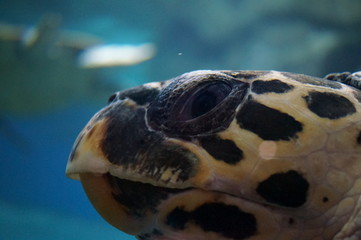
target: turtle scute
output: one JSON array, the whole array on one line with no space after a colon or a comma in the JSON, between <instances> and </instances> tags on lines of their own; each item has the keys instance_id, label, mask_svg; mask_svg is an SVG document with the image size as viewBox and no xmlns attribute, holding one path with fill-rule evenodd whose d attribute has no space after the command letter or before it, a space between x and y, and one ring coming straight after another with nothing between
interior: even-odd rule
<instances>
[{"instance_id":1,"label":"turtle scute","mask_svg":"<svg viewBox=\"0 0 361 240\"><path fill-rule=\"evenodd\" d=\"M359 74L333 74L323 79L300 74L272 71L203 71L190 72L163 82L150 83L116 93L110 97L108 105L95 114L79 135L70 154L66 172L69 177L80 180L89 199L101 216L113 226L142 240L244 240L279 240L332 240L361 239L360 195L361 191L361 117L360 92L358 88Z\"/></svg>"}]
</instances>

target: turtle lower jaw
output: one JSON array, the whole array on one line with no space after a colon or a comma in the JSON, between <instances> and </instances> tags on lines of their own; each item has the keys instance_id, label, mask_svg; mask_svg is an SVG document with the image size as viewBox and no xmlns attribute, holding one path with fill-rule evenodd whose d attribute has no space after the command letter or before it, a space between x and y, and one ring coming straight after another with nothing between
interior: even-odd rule
<instances>
[{"instance_id":1,"label":"turtle lower jaw","mask_svg":"<svg viewBox=\"0 0 361 240\"><path fill-rule=\"evenodd\" d=\"M122 231L132 235L143 236L154 240L178 234L183 237L178 239L215 239L219 240L228 239L244 239L262 230L262 234L273 236L279 229L274 220L274 215L270 208L261 204L222 192L204 190L196 188L179 189L155 186L148 183L136 182L112 176L108 173L104 174L82 173L80 177L85 192L95 208L104 219L112 225ZM246 226L241 228L238 226Z\"/></svg>"},{"instance_id":2,"label":"turtle lower jaw","mask_svg":"<svg viewBox=\"0 0 361 240\"><path fill-rule=\"evenodd\" d=\"M253 213L254 211L260 216L264 215L260 213L259 204L223 192L215 191L209 191L192 187L183 189L169 188L156 186L148 183L136 182L124 179L120 179L107 173L106 177L108 182L113 190L112 195L114 200L122 206L126 207L127 216L131 219L135 219L144 223L143 228L136 235L140 237L145 236L149 239L155 240L162 239L172 239L176 240L189 239L215 239L219 240L228 239L244 239L249 236L251 236L257 232L257 220ZM268 212L267 208L261 208Z\"/></svg>"},{"instance_id":3,"label":"turtle lower jaw","mask_svg":"<svg viewBox=\"0 0 361 240\"><path fill-rule=\"evenodd\" d=\"M190 190L190 188L186 189L180 189L161 187L155 186L151 184L122 179L115 177L108 173L104 174L86 173L79 173L80 179L85 192L90 201L99 214L109 223L115 227L129 234L136 235L152 227L151 225L154 221L155 216L158 214L158 206L170 196L172 195Z\"/></svg>"}]
</instances>

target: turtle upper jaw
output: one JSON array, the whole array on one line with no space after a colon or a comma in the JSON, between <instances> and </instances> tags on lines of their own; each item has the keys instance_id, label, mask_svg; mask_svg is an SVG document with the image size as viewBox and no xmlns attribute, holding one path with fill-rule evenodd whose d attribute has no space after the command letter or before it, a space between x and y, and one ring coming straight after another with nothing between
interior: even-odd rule
<instances>
[{"instance_id":1,"label":"turtle upper jaw","mask_svg":"<svg viewBox=\"0 0 361 240\"><path fill-rule=\"evenodd\" d=\"M196 171L198 159L194 154L183 147L179 145L160 133L148 129L145 120L145 108L136 104L133 100L125 99L111 104L95 115L89 122L80 134L75 143L68 162L67 171L67 175L74 178L78 178L77 174L83 172L110 173L121 178L128 178L135 181L142 180L154 184L160 181L164 183L164 185L177 187L188 186L189 181Z\"/></svg>"}]
</instances>

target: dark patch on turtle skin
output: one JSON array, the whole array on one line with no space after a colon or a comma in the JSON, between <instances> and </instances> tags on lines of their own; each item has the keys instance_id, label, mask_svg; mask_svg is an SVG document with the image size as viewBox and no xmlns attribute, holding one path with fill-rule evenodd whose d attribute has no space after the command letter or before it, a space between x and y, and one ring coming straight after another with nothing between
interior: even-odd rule
<instances>
[{"instance_id":1,"label":"dark patch on turtle skin","mask_svg":"<svg viewBox=\"0 0 361 240\"><path fill-rule=\"evenodd\" d=\"M191 220L191 215L189 212L185 211L183 207L176 207L173 211L168 214L166 220L166 224L171 227L178 230L184 230L185 228L186 223Z\"/></svg>"},{"instance_id":2,"label":"dark patch on turtle skin","mask_svg":"<svg viewBox=\"0 0 361 240\"><path fill-rule=\"evenodd\" d=\"M282 76L283 75L294 80L305 84L309 84L317 86L326 87L334 89L341 89L342 87L342 85L340 83L333 81L325 79L317 78L318 77L313 77L301 74L297 74L286 72L282 72Z\"/></svg>"},{"instance_id":3,"label":"dark patch on turtle skin","mask_svg":"<svg viewBox=\"0 0 361 240\"><path fill-rule=\"evenodd\" d=\"M340 82L347 85L355 88L359 90L361 90L361 77L359 73L343 72L341 73L331 73L325 76L325 79Z\"/></svg>"},{"instance_id":4,"label":"dark patch on turtle skin","mask_svg":"<svg viewBox=\"0 0 361 240\"><path fill-rule=\"evenodd\" d=\"M323 92L312 91L308 95L304 97L309 109L318 116L322 118L334 119L338 119L352 114L356 112L355 107L351 101L344 97L340 95L334 93L328 92Z\"/></svg>"},{"instance_id":5,"label":"dark patch on turtle skin","mask_svg":"<svg viewBox=\"0 0 361 240\"><path fill-rule=\"evenodd\" d=\"M158 229L153 229L150 233L146 233L139 235L137 235L137 239L142 240L147 240L151 239L155 236L157 236L158 237L163 235L163 233Z\"/></svg>"},{"instance_id":6,"label":"dark patch on turtle skin","mask_svg":"<svg viewBox=\"0 0 361 240\"><path fill-rule=\"evenodd\" d=\"M233 141L229 140L224 140L216 136L208 136L210 137L205 137L199 138L199 141L201 145L209 154L213 156L216 160L223 161L228 164L234 165L243 159L243 151L237 147Z\"/></svg>"},{"instance_id":7,"label":"dark patch on turtle skin","mask_svg":"<svg viewBox=\"0 0 361 240\"><path fill-rule=\"evenodd\" d=\"M257 219L251 214L240 210L237 206L231 205L227 205L223 203L205 203L189 213L180 207L175 208L172 212L169 213L166 219L166 224L177 230L184 230L187 223L193 223L197 225L206 232L214 232L224 237L240 240L254 236L257 232Z\"/></svg>"},{"instance_id":8,"label":"dark patch on turtle skin","mask_svg":"<svg viewBox=\"0 0 361 240\"><path fill-rule=\"evenodd\" d=\"M106 174L107 179L112 188L112 194L114 199L126 208L127 208L128 214L140 218L145 216L148 211L152 213L157 213L157 208L161 201L167 198L171 194L175 194L181 192L187 191L187 189L177 189L158 187L150 184L130 181L122 179L120 179L109 174Z\"/></svg>"},{"instance_id":9,"label":"dark patch on turtle skin","mask_svg":"<svg viewBox=\"0 0 361 240\"><path fill-rule=\"evenodd\" d=\"M239 81L224 74L200 74L194 73L189 75L182 75L172 80L168 86L164 88L156 98L149 106L147 113L147 119L151 128L157 131L161 131L168 136L180 138L214 133L226 129L229 125L233 118L236 107L241 103L248 92L249 83ZM210 102L203 99L215 100L214 105L206 105L205 103ZM203 102L205 108L201 107ZM204 91L205 95L200 94ZM199 106L198 108L193 106Z\"/></svg>"},{"instance_id":10,"label":"dark patch on turtle skin","mask_svg":"<svg viewBox=\"0 0 361 240\"><path fill-rule=\"evenodd\" d=\"M258 194L268 202L270 203L279 205L285 207L289 207L296 208L302 206L307 200L307 195L309 187L309 183L301 174L294 170L289 171L284 173L277 173L273 174L264 181L260 182L256 190Z\"/></svg>"},{"instance_id":11,"label":"dark patch on turtle skin","mask_svg":"<svg viewBox=\"0 0 361 240\"><path fill-rule=\"evenodd\" d=\"M361 130L358 134L357 139L356 138L357 143L361 145Z\"/></svg>"},{"instance_id":12,"label":"dark patch on turtle skin","mask_svg":"<svg viewBox=\"0 0 361 240\"><path fill-rule=\"evenodd\" d=\"M295 225L296 223L295 219L291 217L291 218L288 219L288 224L291 226Z\"/></svg>"},{"instance_id":13,"label":"dark patch on turtle skin","mask_svg":"<svg viewBox=\"0 0 361 240\"><path fill-rule=\"evenodd\" d=\"M257 94L272 93L285 93L293 89L295 87L279 80L275 79L267 81L259 80L254 81L251 86L251 91Z\"/></svg>"},{"instance_id":14,"label":"dark patch on turtle skin","mask_svg":"<svg viewBox=\"0 0 361 240\"><path fill-rule=\"evenodd\" d=\"M179 171L180 172L176 181L179 182L184 182L190 178L196 171L197 164L198 160L196 156L191 152L184 148L175 144L165 143L159 146L153 145L144 155L144 160L142 160L142 167L148 176L150 173L155 179L159 180L163 172L165 172L168 168L172 168L172 175ZM160 170L153 174L155 168L164 170ZM170 179L166 180L162 180L167 183L171 180Z\"/></svg>"},{"instance_id":15,"label":"dark patch on turtle skin","mask_svg":"<svg viewBox=\"0 0 361 240\"><path fill-rule=\"evenodd\" d=\"M119 100L123 100L127 98L131 99L139 105L144 105L150 102L159 94L160 90L157 88L152 88L148 86L148 87L142 85L142 86L135 87L124 91L118 92L114 94L109 98L108 103L112 103Z\"/></svg>"},{"instance_id":16,"label":"dark patch on turtle skin","mask_svg":"<svg viewBox=\"0 0 361 240\"><path fill-rule=\"evenodd\" d=\"M248 130L256 134L260 137L265 140L271 140L275 141L284 140L289 140L297 137L297 133L302 131L303 127L301 123L297 121L291 116L285 113L279 111L275 109L270 108L255 101L251 99L245 103L239 111L236 116L237 121L241 128Z\"/></svg>"},{"instance_id":17,"label":"dark patch on turtle skin","mask_svg":"<svg viewBox=\"0 0 361 240\"><path fill-rule=\"evenodd\" d=\"M145 108L132 105L129 105L129 100L123 100L112 104L108 111L104 113L106 120L106 128L104 136L100 146L107 159L112 163L120 166L126 169L132 168L137 170L137 172L146 178L147 177L158 181L166 170L170 168L175 172L180 170L177 181L185 181L190 178L195 171L196 165L198 161L197 157L191 152L181 146L165 141L164 136L157 132L150 131L146 125L145 120Z\"/></svg>"},{"instance_id":18,"label":"dark patch on turtle skin","mask_svg":"<svg viewBox=\"0 0 361 240\"><path fill-rule=\"evenodd\" d=\"M332 73L328 74L323 78L325 79L338 82L345 83L347 78L351 75L351 72L344 72L340 73Z\"/></svg>"}]
</instances>

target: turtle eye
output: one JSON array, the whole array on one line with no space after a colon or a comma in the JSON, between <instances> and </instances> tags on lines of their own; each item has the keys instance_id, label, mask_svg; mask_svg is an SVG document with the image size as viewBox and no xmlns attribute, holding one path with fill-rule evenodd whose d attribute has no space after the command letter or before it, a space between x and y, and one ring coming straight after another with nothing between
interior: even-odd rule
<instances>
[{"instance_id":1,"label":"turtle eye","mask_svg":"<svg viewBox=\"0 0 361 240\"><path fill-rule=\"evenodd\" d=\"M197 136L201 134L208 134L217 132L226 129L234 118L234 115L237 107L249 93L249 83L240 80L216 71L195 71L180 76L168 81L165 86L155 98L151 100L149 105L145 106L147 123L152 130L165 132L168 136L184 137Z\"/></svg>"},{"instance_id":2,"label":"turtle eye","mask_svg":"<svg viewBox=\"0 0 361 240\"><path fill-rule=\"evenodd\" d=\"M228 96L232 89L228 84L224 83L215 83L213 84L209 84L205 85L193 92L191 92L191 95L185 94L181 97L179 101L183 106L179 112L177 119L179 121L186 121L194 119L199 117L213 110Z\"/></svg>"}]
</instances>

